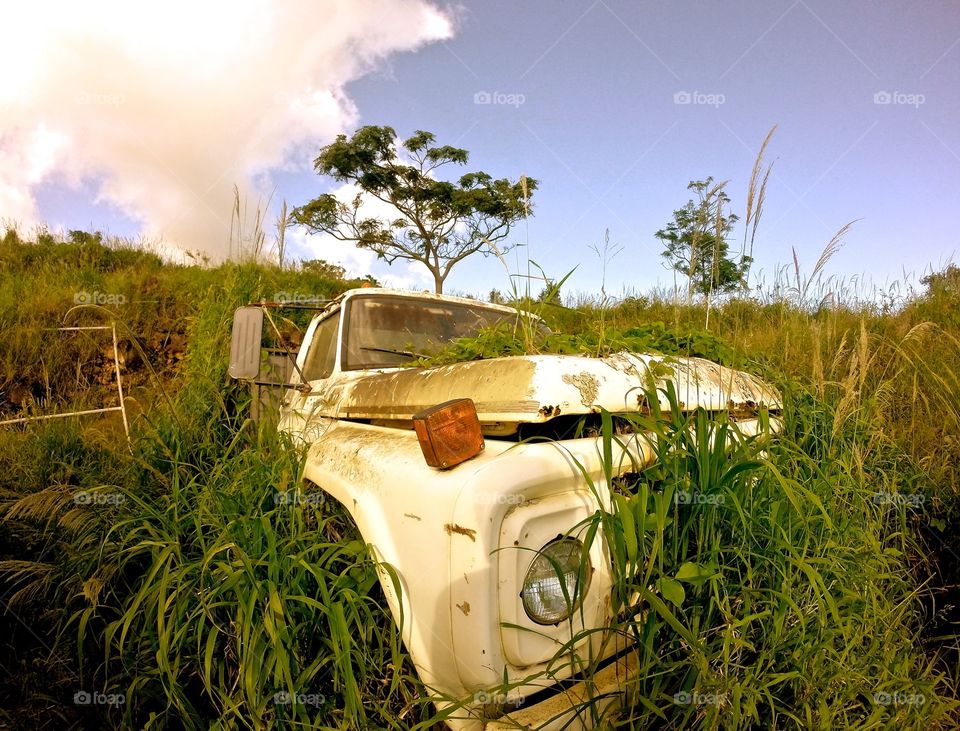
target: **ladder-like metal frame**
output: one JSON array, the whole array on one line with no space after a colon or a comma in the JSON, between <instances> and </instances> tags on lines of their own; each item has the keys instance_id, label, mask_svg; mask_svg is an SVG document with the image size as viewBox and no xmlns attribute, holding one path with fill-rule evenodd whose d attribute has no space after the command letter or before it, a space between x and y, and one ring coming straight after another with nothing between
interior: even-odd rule
<instances>
[{"instance_id":1,"label":"ladder-like metal frame","mask_svg":"<svg viewBox=\"0 0 960 731\"><path fill-rule=\"evenodd\" d=\"M89 415L101 413L117 412L121 413L125 433L129 444L130 440L129 424L125 406L119 358L117 336L115 323L108 326L79 326L54 328L60 332L97 331L110 331L112 335L113 355L119 401L119 405L97 409L93 409L17 418L0 421L0 426L38 421Z\"/></svg>"}]
</instances>

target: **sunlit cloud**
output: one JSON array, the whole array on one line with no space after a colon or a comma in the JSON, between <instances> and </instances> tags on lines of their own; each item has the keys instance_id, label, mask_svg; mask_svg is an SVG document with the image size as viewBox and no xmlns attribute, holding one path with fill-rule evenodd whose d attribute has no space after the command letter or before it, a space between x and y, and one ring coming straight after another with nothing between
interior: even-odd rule
<instances>
[{"instance_id":1,"label":"sunlit cloud","mask_svg":"<svg viewBox=\"0 0 960 731\"><path fill-rule=\"evenodd\" d=\"M5 8L6 36L0 49L0 217L28 227L43 220L35 196L40 185L50 182L89 187L96 200L111 204L141 224L143 234L217 257L227 253L235 184L252 211L270 196L272 170L307 168L318 147L358 122L358 114L343 88L395 52L411 50L453 34L448 15L423 0L292 1L274 4L256 0L221 3L172 2L148 5L111 0L84 4L22 3Z\"/></svg>"},{"instance_id":2,"label":"sunlit cloud","mask_svg":"<svg viewBox=\"0 0 960 731\"><path fill-rule=\"evenodd\" d=\"M378 262L376 254L369 250L356 247L353 243L340 240L328 234L310 234L300 227L288 229L286 236L290 251L302 259L320 259L342 266L349 276L361 276L376 271L376 277L381 284L399 289L420 290L424 289L433 290L434 285L432 276L422 264L400 259L388 268ZM359 212L362 218L377 218L385 222L397 218L397 211L389 204L372 196L360 194L362 202ZM338 199L346 203L352 202L360 190L354 184L344 184L331 191Z\"/></svg>"}]
</instances>

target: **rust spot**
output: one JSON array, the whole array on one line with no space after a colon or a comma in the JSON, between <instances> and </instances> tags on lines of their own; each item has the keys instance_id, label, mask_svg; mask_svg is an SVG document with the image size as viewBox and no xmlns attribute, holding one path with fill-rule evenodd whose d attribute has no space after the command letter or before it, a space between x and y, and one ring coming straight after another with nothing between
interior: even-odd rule
<instances>
[{"instance_id":1,"label":"rust spot","mask_svg":"<svg viewBox=\"0 0 960 731\"><path fill-rule=\"evenodd\" d=\"M540 407L538 413L542 416L547 419L560 415L561 409L559 405L555 406L549 405L545 405Z\"/></svg>"},{"instance_id":2,"label":"rust spot","mask_svg":"<svg viewBox=\"0 0 960 731\"><path fill-rule=\"evenodd\" d=\"M582 404L587 407L591 407L596 401L599 389L599 384L595 376L587 372L582 372L573 376L568 374L562 377L562 382L575 386L578 390L580 394Z\"/></svg>"},{"instance_id":3,"label":"rust spot","mask_svg":"<svg viewBox=\"0 0 960 731\"><path fill-rule=\"evenodd\" d=\"M451 535L457 534L469 537L474 543L476 539L476 530L462 527L456 524L446 524L445 527L446 532Z\"/></svg>"},{"instance_id":4,"label":"rust spot","mask_svg":"<svg viewBox=\"0 0 960 731\"><path fill-rule=\"evenodd\" d=\"M728 411L727 412L729 418L734 421L743 418L756 416L759 410L758 405L755 401L749 399L742 402L738 402L730 399L727 404Z\"/></svg>"},{"instance_id":5,"label":"rust spot","mask_svg":"<svg viewBox=\"0 0 960 731\"><path fill-rule=\"evenodd\" d=\"M467 617L470 613L471 608L469 602L464 601L462 604L457 604L456 607Z\"/></svg>"},{"instance_id":6,"label":"rust spot","mask_svg":"<svg viewBox=\"0 0 960 731\"><path fill-rule=\"evenodd\" d=\"M404 513L404 517L407 517L420 521L423 519L419 516L411 513Z\"/></svg>"}]
</instances>

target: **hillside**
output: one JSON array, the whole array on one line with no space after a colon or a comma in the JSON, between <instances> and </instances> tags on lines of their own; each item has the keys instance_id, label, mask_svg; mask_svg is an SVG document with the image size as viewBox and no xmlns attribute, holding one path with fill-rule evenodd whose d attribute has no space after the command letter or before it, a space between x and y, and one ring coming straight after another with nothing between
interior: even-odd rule
<instances>
[{"instance_id":1,"label":"hillside","mask_svg":"<svg viewBox=\"0 0 960 731\"><path fill-rule=\"evenodd\" d=\"M433 711L392 626L365 547L338 506L322 503L306 508L277 505L275 494L296 488L300 457L268 430L246 420L247 391L225 376L233 308L255 300L329 298L363 283L320 261L284 270L268 264L171 265L147 250L74 231L68 240L23 241L11 232L0 240L0 417L115 404L112 344L88 333L56 333L51 328L116 323L122 372L131 412L132 456L115 415L0 427L0 600L9 611L0 616L0 723L15 728L207 727L218 719L227 727L431 728ZM676 531L690 542L679 549L670 530L653 538L668 572L697 552L708 552L723 570L723 579L692 588L678 618L705 643L696 652L665 623L652 628L650 681L637 690L640 700L614 721L623 729L663 722L733 728L837 726L950 728L960 722L956 643L960 502L960 273L952 267L927 279L925 292L895 308L835 304L809 308L790 302L731 298L707 310L651 297L561 305L528 302L552 327L559 352L601 353L626 347L708 357L762 374L786 393L785 432L768 451L768 471L730 490L743 510L676 516ZM737 701L707 709L678 708L668 699L690 688L693 677ZM312 708L287 709L270 700L290 680L323 691ZM511 339L460 343L451 359L496 356L524 347ZM77 703L77 691L124 695L121 704ZM306 315L293 313L280 324L286 338L297 343ZM883 701L908 696L923 703ZM661 475L657 489L675 488ZM745 451L729 459L757 460Z\"/></svg>"}]
</instances>

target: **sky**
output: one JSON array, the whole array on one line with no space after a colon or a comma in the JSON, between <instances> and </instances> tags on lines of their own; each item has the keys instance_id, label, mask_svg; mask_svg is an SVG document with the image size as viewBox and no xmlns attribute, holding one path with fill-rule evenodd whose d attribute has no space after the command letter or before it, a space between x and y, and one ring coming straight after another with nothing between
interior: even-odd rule
<instances>
[{"instance_id":1,"label":"sky","mask_svg":"<svg viewBox=\"0 0 960 731\"><path fill-rule=\"evenodd\" d=\"M954 219L960 195L960 6L955 2L769 0L728 3L535 0L450 3L422 0L275 3L240 0L231 4L171 2L159 6L112 2L73 6L19 5L4 10L13 40L0 48L0 219L66 230L80 228L158 240L215 258L236 254L237 233L230 228L235 185L240 192L249 233L253 211L269 202L268 225L282 200L293 206L342 187L313 173L312 161L322 145L365 124L391 125L403 138L422 128L471 153L465 170L481 169L499 177L535 177L534 216L511 231L511 268L524 272L528 256L554 278L576 268L564 291L621 294L674 284L654 235L688 199L687 182L711 176L725 181L734 211L742 217L753 159L769 128L779 125L766 155L774 164L755 250L755 272L767 282L796 256L807 273L832 235L848 221L858 220L825 270L830 276L880 287L939 268L955 257L959 240ZM379 262L368 252L293 230L287 232L290 256L338 261L357 274L370 272L387 283L414 288L431 285L423 267ZM511 287L501 262L473 257L454 268L446 290L480 294ZM605 266L596 252L607 230L615 255ZM743 228L735 229L733 248L738 251Z\"/></svg>"}]
</instances>

